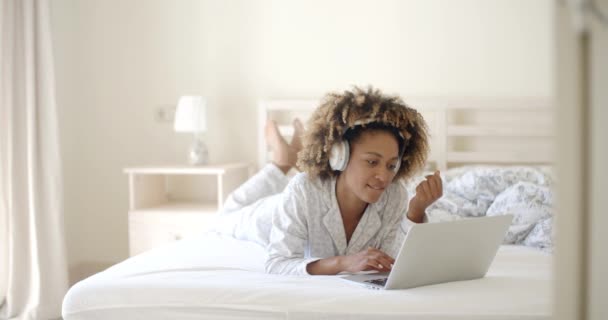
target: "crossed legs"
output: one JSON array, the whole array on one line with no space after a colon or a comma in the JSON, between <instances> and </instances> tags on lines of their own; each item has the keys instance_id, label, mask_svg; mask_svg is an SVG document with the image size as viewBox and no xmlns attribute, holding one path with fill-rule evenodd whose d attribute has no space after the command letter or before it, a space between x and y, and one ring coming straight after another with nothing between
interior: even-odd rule
<instances>
[{"instance_id":1,"label":"crossed legs","mask_svg":"<svg viewBox=\"0 0 608 320\"><path fill-rule=\"evenodd\" d=\"M294 134L289 145L279 131L276 122L272 120L268 121L265 127L265 139L273 151L272 161L285 175L293 166L297 169L296 165L297 161L297 154L302 148L302 142L301 138L304 132L304 127L300 120L296 118L293 122Z\"/></svg>"},{"instance_id":2,"label":"crossed legs","mask_svg":"<svg viewBox=\"0 0 608 320\"><path fill-rule=\"evenodd\" d=\"M266 140L273 151L272 163L265 166L258 172L230 194L226 200L223 208L217 217L214 230L223 234L229 235L238 239L252 241L264 246L268 243L268 238L272 224L272 216L280 200L280 194L288 184L289 178L286 174L292 167L296 167L297 154L302 148L301 137L304 131L302 123L297 119L293 121L294 135L289 145L281 135L275 122L270 120L265 127Z\"/></svg>"}]
</instances>

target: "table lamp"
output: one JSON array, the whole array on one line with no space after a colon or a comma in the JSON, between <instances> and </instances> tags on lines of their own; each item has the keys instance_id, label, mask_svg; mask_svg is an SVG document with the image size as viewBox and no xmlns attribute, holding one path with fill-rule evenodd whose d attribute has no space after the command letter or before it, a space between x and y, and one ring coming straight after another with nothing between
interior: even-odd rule
<instances>
[{"instance_id":1,"label":"table lamp","mask_svg":"<svg viewBox=\"0 0 608 320\"><path fill-rule=\"evenodd\" d=\"M189 163L193 165L207 165L209 160L207 147L202 140L201 133L206 131L206 100L199 96L182 96L179 100L176 110L175 116L174 129L177 132L192 132L194 135L194 140L189 151Z\"/></svg>"}]
</instances>

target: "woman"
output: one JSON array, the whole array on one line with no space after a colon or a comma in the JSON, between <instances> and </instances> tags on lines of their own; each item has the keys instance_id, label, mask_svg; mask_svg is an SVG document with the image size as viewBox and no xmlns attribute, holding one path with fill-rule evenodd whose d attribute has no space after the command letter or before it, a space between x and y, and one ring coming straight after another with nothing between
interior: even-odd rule
<instances>
[{"instance_id":1,"label":"woman","mask_svg":"<svg viewBox=\"0 0 608 320\"><path fill-rule=\"evenodd\" d=\"M294 121L295 139L289 144L281 137L274 123L270 121L266 128L266 138L274 152L273 161L231 195L222 214L233 236L257 242L267 248L266 272L279 274L316 275L370 270L389 271L394 263L393 255L397 252L411 223L423 223L425 208L442 196L442 183L438 171L417 186L415 196L409 201L406 189L397 181L411 177L424 166L428 151L428 146L426 125L420 114L406 105L397 97L384 96L379 90L354 88L341 94L329 93L312 115L306 133L298 120ZM289 181L285 174L294 166L303 171Z\"/></svg>"}]
</instances>

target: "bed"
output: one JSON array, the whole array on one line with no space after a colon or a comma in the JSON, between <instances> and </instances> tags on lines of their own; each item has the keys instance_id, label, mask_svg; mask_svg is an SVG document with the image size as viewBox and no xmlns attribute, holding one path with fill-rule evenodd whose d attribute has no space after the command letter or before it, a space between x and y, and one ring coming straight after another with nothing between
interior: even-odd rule
<instances>
[{"instance_id":1,"label":"bed","mask_svg":"<svg viewBox=\"0 0 608 320\"><path fill-rule=\"evenodd\" d=\"M548 102L535 99L433 99L410 100L428 119L432 137L429 170L441 169L444 180L444 197L428 208L431 221L443 221L488 215L515 214L515 219L486 277L477 280L448 283L398 291L373 291L349 283L336 276L303 277L271 275L263 273L265 251L258 245L225 237L210 231L130 258L73 286L64 299L63 316L64 320L115 319L432 319L551 319L552 306L552 250L553 246L552 213L553 200L551 190L555 180L550 168L551 126L547 123ZM260 102L259 130L269 117L278 121L283 134L290 135L289 120L296 116L305 118L319 101L311 100L274 100ZM260 165L266 163L269 154L261 139L259 145ZM403 186L412 189L419 176Z\"/></svg>"},{"instance_id":2,"label":"bed","mask_svg":"<svg viewBox=\"0 0 608 320\"><path fill-rule=\"evenodd\" d=\"M73 286L65 297L62 317L67 320L112 319L380 319L426 319L430 320L465 319L549 319L551 310L551 254L523 246L502 246L486 277L478 280L450 283L397 291L375 291L350 284L334 276L301 277L263 274L264 249L255 244L207 233L147 252L116 265Z\"/></svg>"}]
</instances>

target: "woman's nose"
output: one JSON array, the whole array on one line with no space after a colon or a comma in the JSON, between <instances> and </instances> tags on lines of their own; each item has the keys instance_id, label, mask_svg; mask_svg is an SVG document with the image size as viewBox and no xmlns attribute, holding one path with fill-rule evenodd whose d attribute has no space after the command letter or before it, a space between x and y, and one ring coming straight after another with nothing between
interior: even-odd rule
<instances>
[{"instance_id":1,"label":"woman's nose","mask_svg":"<svg viewBox=\"0 0 608 320\"><path fill-rule=\"evenodd\" d=\"M386 170L379 170L377 171L375 176L376 178L377 179L384 183L387 182L390 177L390 175L391 173Z\"/></svg>"}]
</instances>

